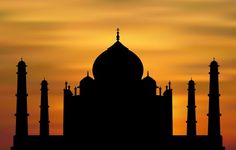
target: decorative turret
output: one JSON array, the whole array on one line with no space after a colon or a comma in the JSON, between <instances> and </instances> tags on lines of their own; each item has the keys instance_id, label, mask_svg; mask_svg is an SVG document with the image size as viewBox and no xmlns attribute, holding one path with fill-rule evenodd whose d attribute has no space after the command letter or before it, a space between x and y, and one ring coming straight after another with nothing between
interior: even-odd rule
<instances>
[{"instance_id":1,"label":"decorative turret","mask_svg":"<svg viewBox=\"0 0 236 150\"><path fill-rule=\"evenodd\" d=\"M46 80L44 79L41 83L41 97L40 114L40 136L49 136L49 123L50 123L49 119L49 115L48 108L49 108L48 103L48 84Z\"/></svg>"},{"instance_id":2,"label":"decorative turret","mask_svg":"<svg viewBox=\"0 0 236 150\"><path fill-rule=\"evenodd\" d=\"M16 119L16 132L15 137L19 138L28 136L28 121L27 104L27 98L28 94L27 93L26 78L26 74L27 74L26 70L26 66L25 62L21 59L21 62L20 60L17 66L18 67L17 78L17 95L16 93L17 98L17 102L16 115L15 113Z\"/></svg>"},{"instance_id":3,"label":"decorative turret","mask_svg":"<svg viewBox=\"0 0 236 150\"><path fill-rule=\"evenodd\" d=\"M64 136L68 136L68 132L70 128L70 125L67 123L71 116L66 116L67 112L71 111L70 110L71 101L70 100L73 95L72 90L71 92L70 86L66 80L65 84L64 93L64 102L63 117L63 134Z\"/></svg>"},{"instance_id":4,"label":"decorative turret","mask_svg":"<svg viewBox=\"0 0 236 150\"><path fill-rule=\"evenodd\" d=\"M80 91L80 95L82 96L87 95L87 96L91 95L91 94L93 91L94 82L93 77L92 79L89 75L89 72L87 72L87 76L83 78L80 82L80 87L79 85Z\"/></svg>"},{"instance_id":5,"label":"decorative turret","mask_svg":"<svg viewBox=\"0 0 236 150\"><path fill-rule=\"evenodd\" d=\"M173 135L173 114L172 107L173 109L172 98L172 92L171 83L169 80L168 86L167 84L166 89L164 93L163 94L164 98L162 104L163 109L162 112L163 110L162 114L164 115L162 122L163 120L162 127L163 125L162 131L161 131L163 135L168 137Z\"/></svg>"},{"instance_id":6,"label":"decorative turret","mask_svg":"<svg viewBox=\"0 0 236 150\"><path fill-rule=\"evenodd\" d=\"M218 68L219 66L217 62L216 62L214 58L210 65L210 73L209 71L210 77L209 95L209 105L208 122L208 136L213 137L217 137L221 136L220 125L220 116L221 116L220 112L219 95L220 97L219 90L219 83L218 74L219 76Z\"/></svg>"},{"instance_id":7,"label":"decorative turret","mask_svg":"<svg viewBox=\"0 0 236 150\"><path fill-rule=\"evenodd\" d=\"M195 105L195 84L193 80L191 79L188 84L188 104L187 109L188 107L187 119L186 124L187 122L187 136L196 136L196 114L195 110L196 106Z\"/></svg>"},{"instance_id":8,"label":"decorative turret","mask_svg":"<svg viewBox=\"0 0 236 150\"><path fill-rule=\"evenodd\" d=\"M143 83L143 91L145 96L155 96L156 94L156 90L157 86L156 85L156 81L152 78L149 76L149 72L147 72L147 76L145 78L144 77L142 81Z\"/></svg>"}]
</instances>

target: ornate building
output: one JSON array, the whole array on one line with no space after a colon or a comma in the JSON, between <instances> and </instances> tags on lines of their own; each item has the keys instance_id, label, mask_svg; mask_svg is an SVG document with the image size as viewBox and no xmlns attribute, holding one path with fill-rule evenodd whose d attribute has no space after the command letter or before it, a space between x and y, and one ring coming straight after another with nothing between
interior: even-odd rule
<instances>
[{"instance_id":1,"label":"ornate building","mask_svg":"<svg viewBox=\"0 0 236 150\"><path fill-rule=\"evenodd\" d=\"M22 60L18 63L17 84L17 95L16 130L12 150L57 149L55 150L80 149L148 149L171 150L179 149L184 150L224 150L220 128L219 88L218 79L218 64L214 59L210 65L210 85L209 94L208 135L196 135L195 88L195 84L193 80L189 80L188 95L187 134L188 135L173 135L172 89L169 81L163 94L160 87L158 95L156 92L157 88L155 80L148 75L143 78L143 66L141 61L138 56L131 51L120 42L119 30L117 33L116 42L99 56L98 56L93 65L93 74L94 78L90 77L89 74L80 81L80 86L75 88L74 94L66 81L64 91L64 112L63 135L49 135L48 98L48 85L46 79L41 82L40 129L40 135L36 136L28 135L28 125L26 77L26 63ZM79 94L76 93L79 89Z\"/></svg>"}]
</instances>

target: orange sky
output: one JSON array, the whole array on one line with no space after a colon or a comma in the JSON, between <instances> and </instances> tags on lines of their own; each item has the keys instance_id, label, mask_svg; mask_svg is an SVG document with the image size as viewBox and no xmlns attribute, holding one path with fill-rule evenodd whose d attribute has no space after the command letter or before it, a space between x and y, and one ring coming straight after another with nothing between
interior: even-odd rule
<instances>
[{"instance_id":1,"label":"orange sky","mask_svg":"<svg viewBox=\"0 0 236 150\"><path fill-rule=\"evenodd\" d=\"M15 121L14 117L16 101L15 95L16 91L16 65L22 56L28 65L27 70L28 100L29 124L30 134L38 134L39 126L40 82L45 77L49 83L49 97L51 128L50 134L62 134L62 106L64 81L69 81L72 86L78 85L80 80L86 75L86 71L91 69L95 58L115 42L116 27L120 27L121 42L138 55L144 64L145 72L149 70L151 76L156 80L158 85L165 86L170 79L173 87L174 129L174 134L186 134L187 81L192 77L196 81L197 128L197 134L207 134L207 129L208 94L209 64L214 56L220 65L220 88L222 135L227 149L236 150L236 145L234 141L236 137L236 120L231 116L236 116L235 88L236 82L236 15L236 0L115 0L50 0L46 1L30 0L0 0L0 7L0 94L0 149L9 150L14 133Z\"/></svg>"}]
</instances>

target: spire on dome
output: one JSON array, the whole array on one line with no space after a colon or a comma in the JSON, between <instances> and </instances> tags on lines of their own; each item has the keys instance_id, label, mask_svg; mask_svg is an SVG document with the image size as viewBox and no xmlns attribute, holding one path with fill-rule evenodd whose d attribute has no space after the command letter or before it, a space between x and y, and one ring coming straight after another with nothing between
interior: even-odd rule
<instances>
[{"instance_id":1,"label":"spire on dome","mask_svg":"<svg viewBox=\"0 0 236 150\"><path fill-rule=\"evenodd\" d=\"M168 82L169 90L171 89L171 82L170 81Z\"/></svg>"},{"instance_id":2,"label":"spire on dome","mask_svg":"<svg viewBox=\"0 0 236 150\"><path fill-rule=\"evenodd\" d=\"M97 57L93 65L93 70L92 68L93 75L96 80L103 80L105 81L119 79L120 81L137 80L141 80L143 73L143 66L141 61L138 56L131 51L120 42L119 43L120 38L119 33L119 29L117 29L117 40L114 44L101 54Z\"/></svg>"},{"instance_id":3,"label":"spire on dome","mask_svg":"<svg viewBox=\"0 0 236 150\"><path fill-rule=\"evenodd\" d=\"M87 71L87 75L89 78L89 71Z\"/></svg>"},{"instance_id":4,"label":"spire on dome","mask_svg":"<svg viewBox=\"0 0 236 150\"><path fill-rule=\"evenodd\" d=\"M219 66L214 56L213 59L213 60L210 64L211 67L215 67L213 66L218 67L219 67Z\"/></svg>"},{"instance_id":5,"label":"spire on dome","mask_svg":"<svg viewBox=\"0 0 236 150\"><path fill-rule=\"evenodd\" d=\"M117 31L116 40L119 41L120 40L120 36L119 33L120 29L118 28L117 27Z\"/></svg>"}]
</instances>

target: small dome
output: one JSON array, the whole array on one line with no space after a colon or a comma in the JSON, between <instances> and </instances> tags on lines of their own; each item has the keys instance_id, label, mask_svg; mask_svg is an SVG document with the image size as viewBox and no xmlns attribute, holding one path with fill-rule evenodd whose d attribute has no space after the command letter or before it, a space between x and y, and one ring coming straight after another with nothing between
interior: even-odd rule
<instances>
[{"instance_id":1,"label":"small dome","mask_svg":"<svg viewBox=\"0 0 236 150\"><path fill-rule=\"evenodd\" d=\"M195 85L195 83L192 79L189 81L189 85Z\"/></svg>"},{"instance_id":2,"label":"small dome","mask_svg":"<svg viewBox=\"0 0 236 150\"><path fill-rule=\"evenodd\" d=\"M143 66L141 61L137 55L136 55L122 44L118 41L117 41L109 48L101 54L98 56L93 65L93 74L96 80L117 80L121 81L121 80L125 81L130 80L139 80L142 78L143 72Z\"/></svg>"},{"instance_id":3,"label":"small dome","mask_svg":"<svg viewBox=\"0 0 236 150\"><path fill-rule=\"evenodd\" d=\"M217 60L216 62L214 58L213 60L210 64L211 68L213 66L217 66L218 68L218 65Z\"/></svg>"},{"instance_id":4,"label":"small dome","mask_svg":"<svg viewBox=\"0 0 236 150\"><path fill-rule=\"evenodd\" d=\"M153 78L149 76L149 73L147 73L147 75L144 79L143 77L143 81L147 83L151 83L152 85L152 83L156 84L156 82Z\"/></svg>"},{"instance_id":5,"label":"small dome","mask_svg":"<svg viewBox=\"0 0 236 150\"><path fill-rule=\"evenodd\" d=\"M26 67L26 63L21 59L18 63L18 67Z\"/></svg>"},{"instance_id":6,"label":"small dome","mask_svg":"<svg viewBox=\"0 0 236 150\"><path fill-rule=\"evenodd\" d=\"M151 96L154 95L152 96L156 95L156 91L157 85L156 87L156 82L153 78L149 76L149 74L148 72L146 77L142 79L143 89L143 94L147 96Z\"/></svg>"},{"instance_id":7,"label":"small dome","mask_svg":"<svg viewBox=\"0 0 236 150\"><path fill-rule=\"evenodd\" d=\"M49 83L45 80L46 79L42 80L41 85L47 85Z\"/></svg>"},{"instance_id":8,"label":"small dome","mask_svg":"<svg viewBox=\"0 0 236 150\"><path fill-rule=\"evenodd\" d=\"M80 82L80 86L86 86L92 83L93 83L94 79L93 81L93 78L90 77L88 73L87 76L83 78Z\"/></svg>"}]
</instances>

